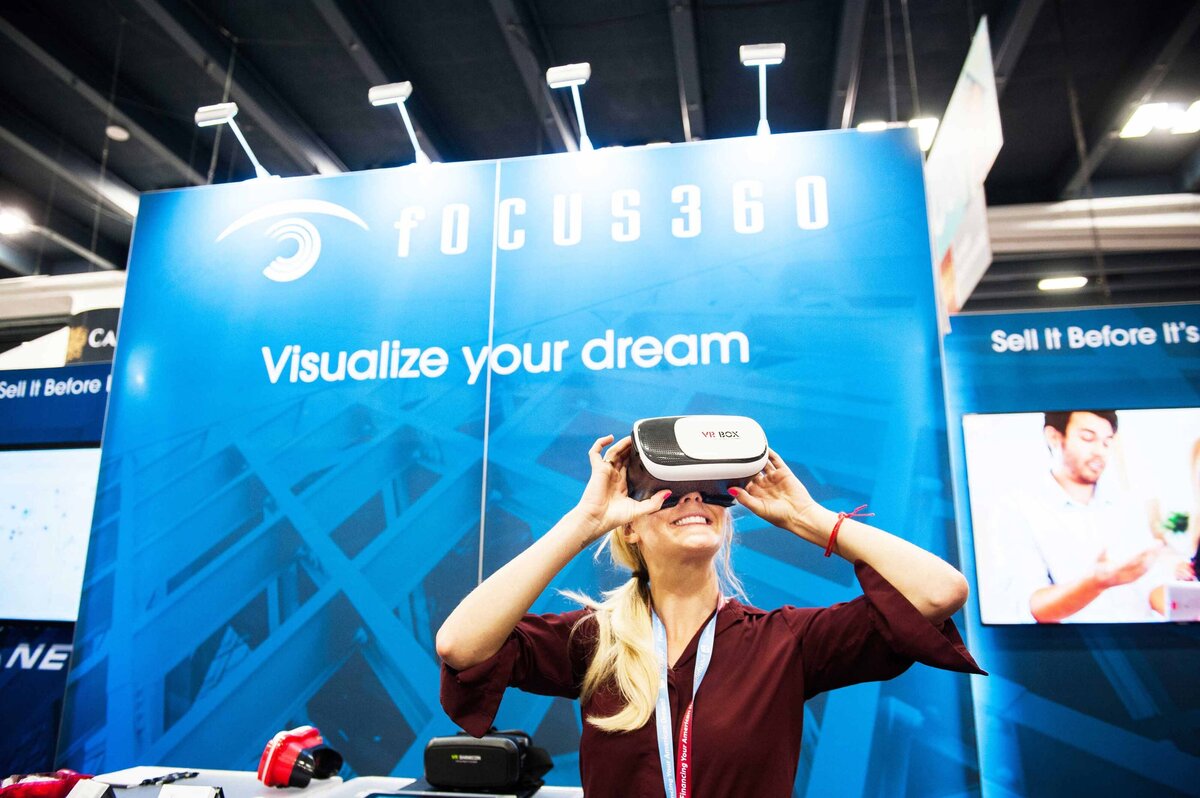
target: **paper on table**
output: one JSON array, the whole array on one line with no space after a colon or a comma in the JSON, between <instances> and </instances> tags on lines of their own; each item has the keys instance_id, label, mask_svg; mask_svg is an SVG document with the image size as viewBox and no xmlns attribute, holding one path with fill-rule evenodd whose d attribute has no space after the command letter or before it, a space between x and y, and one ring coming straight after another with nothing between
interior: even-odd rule
<instances>
[{"instance_id":1,"label":"paper on table","mask_svg":"<svg viewBox=\"0 0 1200 798\"><path fill-rule=\"evenodd\" d=\"M162 778L173 773L182 772L179 768L152 766L137 766L109 773L95 776L94 780L108 784L112 786L124 788L141 786L146 780Z\"/></svg>"}]
</instances>

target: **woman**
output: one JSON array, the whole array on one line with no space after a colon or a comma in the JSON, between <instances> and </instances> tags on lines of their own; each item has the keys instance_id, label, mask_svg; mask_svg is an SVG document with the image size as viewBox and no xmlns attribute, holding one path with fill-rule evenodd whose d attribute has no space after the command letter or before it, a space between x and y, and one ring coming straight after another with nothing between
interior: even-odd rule
<instances>
[{"instance_id":1,"label":"woman","mask_svg":"<svg viewBox=\"0 0 1200 798\"><path fill-rule=\"evenodd\" d=\"M892 678L915 662L981 674L948 618L965 603L968 588L962 575L944 561L896 537L820 507L776 453L746 488L729 490L738 502L768 522L854 562L865 596L828 608L757 610L728 597L739 588L726 567L732 529L726 510L691 492L664 510L669 490L638 501L627 495L626 470L632 443L627 437L600 454L614 439L606 435L590 448L591 476L578 505L541 538L471 592L451 614L437 634L437 651L443 660L442 703L449 715L473 735L487 732L507 685L540 694L580 698L585 721L579 749L582 781L587 798L614 796L791 796L799 755L804 701L823 691L862 681ZM615 561L635 574L601 603L560 615L524 615L557 573L582 550L607 532Z\"/></svg>"}]
</instances>

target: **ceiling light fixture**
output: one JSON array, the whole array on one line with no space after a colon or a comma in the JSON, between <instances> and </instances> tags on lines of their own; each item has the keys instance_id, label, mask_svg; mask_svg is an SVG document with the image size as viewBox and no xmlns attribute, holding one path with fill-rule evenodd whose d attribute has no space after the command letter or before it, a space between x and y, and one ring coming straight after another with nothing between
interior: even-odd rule
<instances>
[{"instance_id":1,"label":"ceiling light fixture","mask_svg":"<svg viewBox=\"0 0 1200 798\"><path fill-rule=\"evenodd\" d=\"M110 124L105 129L105 134L110 140L121 143L130 140L130 131L122 126L114 124Z\"/></svg>"},{"instance_id":2,"label":"ceiling light fixture","mask_svg":"<svg viewBox=\"0 0 1200 798\"><path fill-rule=\"evenodd\" d=\"M256 176L260 178L271 177L270 173L265 169L255 156L234 118L238 112L238 105L232 102L199 107L195 114L195 124L200 127L206 127L227 124L232 130L254 167Z\"/></svg>"},{"instance_id":3,"label":"ceiling light fixture","mask_svg":"<svg viewBox=\"0 0 1200 798\"><path fill-rule=\"evenodd\" d=\"M1138 138L1146 136L1155 130L1168 131L1174 134L1188 134L1200 131L1200 101L1196 101L1186 108L1181 103L1159 102L1142 104L1137 107L1119 133L1120 138Z\"/></svg>"},{"instance_id":4,"label":"ceiling light fixture","mask_svg":"<svg viewBox=\"0 0 1200 798\"><path fill-rule=\"evenodd\" d=\"M18 236L28 231L32 225L31 220L25 212L16 208L6 207L0 209L0 236Z\"/></svg>"},{"instance_id":5,"label":"ceiling light fixture","mask_svg":"<svg viewBox=\"0 0 1200 798\"><path fill-rule=\"evenodd\" d=\"M760 117L757 129L757 135L770 135L770 129L767 121L766 102L766 67L770 65L777 65L783 62L785 56L786 48L785 43L769 43L765 44L742 45L739 49L739 57L743 65L758 67Z\"/></svg>"},{"instance_id":6,"label":"ceiling light fixture","mask_svg":"<svg viewBox=\"0 0 1200 798\"><path fill-rule=\"evenodd\" d=\"M1048 291L1068 290L1081 288L1088 284L1088 278L1080 275L1068 276L1039 279L1038 286L1039 290Z\"/></svg>"},{"instance_id":7,"label":"ceiling light fixture","mask_svg":"<svg viewBox=\"0 0 1200 798\"><path fill-rule=\"evenodd\" d=\"M1140 105L1133 113L1118 135L1122 138L1136 138L1148 135L1151 131L1164 125L1169 114L1169 107L1167 103L1150 103Z\"/></svg>"},{"instance_id":8,"label":"ceiling light fixture","mask_svg":"<svg viewBox=\"0 0 1200 798\"><path fill-rule=\"evenodd\" d=\"M546 80L551 89L571 88L580 136L579 147L580 151L591 151L593 147L587 134L582 109L579 87L585 84L590 78L591 68L589 62L583 62L552 67L546 71Z\"/></svg>"},{"instance_id":9,"label":"ceiling light fixture","mask_svg":"<svg viewBox=\"0 0 1200 798\"><path fill-rule=\"evenodd\" d=\"M415 162L422 165L431 163L431 160L423 150L418 142L415 131L405 104L412 93L412 85L410 81L403 81L394 83L378 85L369 89L368 98L372 105L377 107L395 104L400 113L415 154Z\"/></svg>"}]
</instances>

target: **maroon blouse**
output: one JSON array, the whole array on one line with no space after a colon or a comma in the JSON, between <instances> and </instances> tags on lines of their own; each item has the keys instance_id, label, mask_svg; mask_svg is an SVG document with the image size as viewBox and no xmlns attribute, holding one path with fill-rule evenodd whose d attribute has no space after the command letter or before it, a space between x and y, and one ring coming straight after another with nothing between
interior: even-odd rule
<instances>
[{"instance_id":1,"label":"maroon blouse","mask_svg":"<svg viewBox=\"0 0 1200 798\"><path fill-rule=\"evenodd\" d=\"M854 567L865 595L827 608L782 607L770 613L730 600L718 612L713 656L693 711L692 791L702 798L738 797L785 798L791 795L800 753L804 701L824 691L865 681L890 679L905 671L914 661L945 669L982 674L950 620L936 628L872 567L860 562ZM460 672L442 665L441 702L449 717L478 737L490 728L507 685L538 694L576 698L595 640L595 627L587 609L556 615L526 615L493 658ZM644 727L629 733L606 733L584 722L579 752L582 783L587 798L658 798L664 794L653 715ZM667 675L675 736L690 699L699 631ZM583 716L614 714L622 705L613 691L600 690L582 705ZM579 619L586 618L574 635L570 632Z\"/></svg>"}]
</instances>

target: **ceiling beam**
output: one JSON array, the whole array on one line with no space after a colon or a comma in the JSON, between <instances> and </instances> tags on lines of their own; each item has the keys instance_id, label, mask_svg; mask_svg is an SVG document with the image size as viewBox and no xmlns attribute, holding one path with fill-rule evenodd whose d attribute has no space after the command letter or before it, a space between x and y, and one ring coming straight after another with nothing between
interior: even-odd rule
<instances>
[{"instance_id":1,"label":"ceiling beam","mask_svg":"<svg viewBox=\"0 0 1200 798\"><path fill-rule=\"evenodd\" d=\"M117 100L110 109L106 92L86 76L102 75L106 70L85 62L78 50L35 41L7 20L0 17L0 33L28 55L95 109L107 115L111 122L125 128L133 139L179 174L184 182L196 185L206 182L204 176L181 157L157 135L149 131L156 126L138 106L150 105L134 98L133 102ZM121 93L128 98L129 91L126 87Z\"/></svg>"},{"instance_id":2,"label":"ceiling beam","mask_svg":"<svg viewBox=\"0 0 1200 798\"><path fill-rule=\"evenodd\" d=\"M1065 199L1082 196L1084 187L1119 140L1119 133L1137 106L1148 101L1167 75L1178 56L1184 51L1193 36L1200 27L1200 2L1195 2L1158 48L1154 52L1148 66L1142 70L1131 90L1124 90L1103 116L1104 124L1099 133L1091 138L1092 142L1082 162L1070 164L1061 171L1059 196Z\"/></svg>"},{"instance_id":3,"label":"ceiling beam","mask_svg":"<svg viewBox=\"0 0 1200 798\"><path fill-rule=\"evenodd\" d=\"M46 272L45 267L39 269L37 259L31 253L37 252L42 245L35 236L40 232L42 237L60 249L65 249L78 256L80 247L89 251L88 260L93 255L104 260L110 267L117 263L123 263L127 255L127 242L117 242L105 236L102 227L92 247L92 228L59 210L47 207L47 201L37 197L5 178L0 178L0 206L16 208L29 216L33 224L38 228L8 242L10 248L27 258L31 267L30 273ZM52 254L42 249L42 258ZM53 260L57 261L61 258L54 253Z\"/></svg>"},{"instance_id":4,"label":"ceiling beam","mask_svg":"<svg viewBox=\"0 0 1200 798\"><path fill-rule=\"evenodd\" d=\"M992 36L993 46L992 50L997 96L1002 96L1005 90L1044 3L1044 0L1011 0L1005 8Z\"/></svg>"},{"instance_id":5,"label":"ceiling beam","mask_svg":"<svg viewBox=\"0 0 1200 798\"><path fill-rule=\"evenodd\" d=\"M338 0L311 0L313 6L345 49L355 65L368 82L368 87L394 82L408 71L390 62L394 60L385 56L386 50L370 26L354 15L354 11ZM419 121L420 114L414 113L409 102L410 119L420 147L432 160L439 161L443 160L437 148ZM366 91L361 100L366 103Z\"/></svg>"},{"instance_id":6,"label":"ceiling beam","mask_svg":"<svg viewBox=\"0 0 1200 798\"><path fill-rule=\"evenodd\" d=\"M827 123L828 129L845 129L852 126L861 73L862 51L866 20L867 0L849 0L844 3L837 46L833 83Z\"/></svg>"},{"instance_id":7,"label":"ceiling beam","mask_svg":"<svg viewBox=\"0 0 1200 798\"><path fill-rule=\"evenodd\" d=\"M109 172L102 173L100 166L21 113L0 101L0 140L15 149L26 159L70 185L94 202L99 202L119 219L129 223L136 217L140 192Z\"/></svg>"},{"instance_id":8,"label":"ceiling beam","mask_svg":"<svg viewBox=\"0 0 1200 798\"><path fill-rule=\"evenodd\" d=\"M258 127L306 173L335 174L346 171L346 166L327 144L316 135L291 107L281 101L245 59L238 58L230 86L231 100L238 104L240 112L254 121ZM166 34L186 56L196 63L217 86L224 87L226 80L226 66L229 60L229 42L202 20L192 6L184 0L133 0Z\"/></svg>"},{"instance_id":9,"label":"ceiling beam","mask_svg":"<svg viewBox=\"0 0 1200 798\"><path fill-rule=\"evenodd\" d=\"M50 241L77 256L104 270L114 270L118 268L113 262L93 252L88 248L69 239L50 228L46 228L39 225L32 225L32 231L43 236Z\"/></svg>"},{"instance_id":10,"label":"ceiling beam","mask_svg":"<svg viewBox=\"0 0 1200 798\"><path fill-rule=\"evenodd\" d=\"M692 0L667 0L677 75L679 101L685 142L706 138L706 131L695 29L695 12Z\"/></svg>"},{"instance_id":11,"label":"ceiling beam","mask_svg":"<svg viewBox=\"0 0 1200 798\"><path fill-rule=\"evenodd\" d=\"M551 147L557 151L577 151L578 147L575 134L565 115L552 94L545 78L546 66L535 49L534 36L522 20L513 0L489 0L528 95L539 118Z\"/></svg>"}]
</instances>

